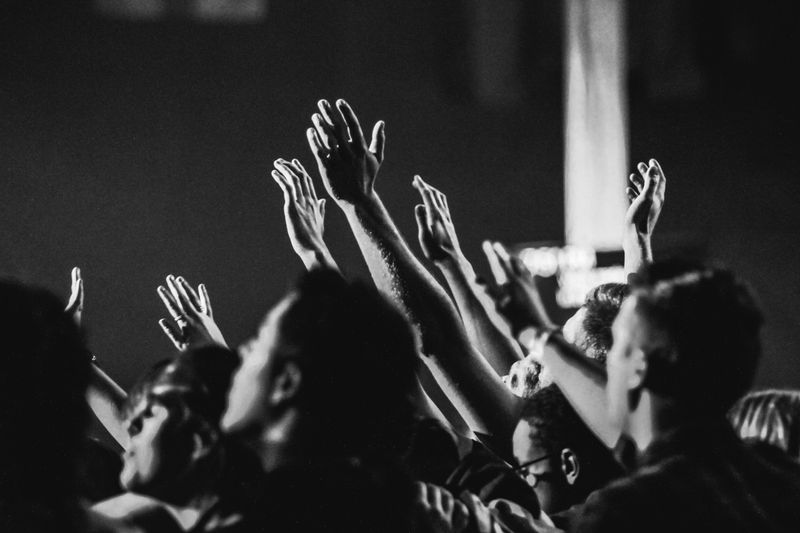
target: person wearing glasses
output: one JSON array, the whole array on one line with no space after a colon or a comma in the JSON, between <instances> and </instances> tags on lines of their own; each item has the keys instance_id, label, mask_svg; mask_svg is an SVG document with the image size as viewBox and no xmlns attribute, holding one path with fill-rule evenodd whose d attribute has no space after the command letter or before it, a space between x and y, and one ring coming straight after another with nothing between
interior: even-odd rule
<instances>
[{"instance_id":1,"label":"person wearing glasses","mask_svg":"<svg viewBox=\"0 0 800 533\"><path fill-rule=\"evenodd\" d=\"M513 449L517 464L514 471L532 487L536 494L541 507L559 527L567 520L570 513L562 514L569 509L584 502L588 495L622 474L622 470L611 453L589 430L556 386L550 385L540 390L526 401L513 437Z\"/></svg>"}]
</instances>

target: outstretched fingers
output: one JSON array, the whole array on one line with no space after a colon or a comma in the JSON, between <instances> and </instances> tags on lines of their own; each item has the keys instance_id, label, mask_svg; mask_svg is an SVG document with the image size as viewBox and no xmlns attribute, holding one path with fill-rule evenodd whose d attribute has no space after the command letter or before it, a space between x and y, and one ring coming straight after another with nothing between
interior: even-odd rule
<instances>
[{"instance_id":1,"label":"outstretched fingers","mask_svg":"<svg viewBox=\"0 0 800 533\"><path fill-rule=\"evenodd\" d=\"M175 346L177 350L182 350L185 346L185 342L184 342L181 334L176 330L174 326L165 319L162 318L158 321L159 325L162 329L166 335Z\"/></svg>"},{"instance_id":2,"label":"outstretched fingers","mask_svg":"<svg viewBox=\"0 0 800 533\"><path fill-rule=\"evenodd\" d=\"M315 128L311 127L306 130L307 141L320 169L324 169L324 161L330 156L330 150L324 145Z\"/></svg>"},{"instance_id":3,"label":"outstretched fingers","mask_svg":"<svg viewBox=\"0 0 800 533\"><path fill-rule=\"evenodd\" d=\"M324 99L320 99L317 104L322 118L331 127L331 133L335 136L337 146L346 146L349 139L348 137L347 126L341 114L333 109L329 102Z\"/></svg>"},{"instance_id":4,"label":"outstretched fingers","mask_svg":"<svg viewBox=\"0 0 800 533\"><path fill-rule=\"evenodd\" d=\"M502 286L508 282L508 276L503 268L499 258L491 241L485 240L482 244L482 248L489 264L491 272L497 285Z\"/></svg>"},{"instance_id":5,"label":"outstretched fingers","mask_svg":"<svg viewBox=\"0 0 800 533\"><path fill-rule=\"evenodd\" d=\"M198 287L200 303L200 310L204 313L210 317L213 317L213 311L211 305L209 296L205 285L201 283Z\"/></svg>"},{"instance_id":6,"label":"outstretched fingers","mask_svg":"<svg viewBox=\"0 0 800 533\"><path fill-rule=\"evenodd\" d=\"M367 149L366 143L361 126L357 117L350 105L344 99L340 99L336 101L336 106L340 113L349 131L351 141L351 145L354 150L363 151Z\"/></svg>"},{"instance_id":7,"label":"outstretched fingers","mask_svg":"<svg viewBox=\"0 0 800 533\"><path fill-rule=\"evenodd\" d=\"M167 309L170 315L176 322L185 323L186 320L183 311L171 291L166 288L162 285L157 286L157 293Z\"/></svg>"},{"instance_id":8,"label":"outstretched fingers","mask_svg":"<svg viewBox=\"0 0 800 533\"><path fill-rule=\"evenodd\" d=\"M413 183L413 186L417 189L421 196L424 204L427 223L429 228L432 228L434 222L436 210L436 203L433 192L422 179L419 175L415 175Z\"/></svg>"}]
</instances>

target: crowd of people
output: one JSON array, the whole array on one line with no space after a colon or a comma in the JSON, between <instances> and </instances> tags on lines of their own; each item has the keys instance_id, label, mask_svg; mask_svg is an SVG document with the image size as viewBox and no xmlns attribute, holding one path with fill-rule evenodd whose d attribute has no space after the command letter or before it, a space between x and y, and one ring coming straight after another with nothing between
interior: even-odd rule
<instances>
[{"instance_id":1,"label":"crowd of people","mask_svg":"<svg viewBox=\"0 0 800 533\"><path fill-rule=\"evenodd\" d=\"M562 326L550 319L529 270L499 242L483 243L494 279L481 279L461 250L445 194L417 175L412 182L421 199L415 209L421 260L398 230L375 185L385 153L385 123L376 122L368 143L356 114L346 102L321 100L306 135L325 192L346 218L371 274L372 283L345 278L324 241L325 199L320 199L312 176L298 159L276 159L271 175L284 196L284 217L291 246L307 270L291 291L269 309L257 332L237 349L229 346L215 321L207 288L171 274L157 291L170 317L159 322L178 353L146 370L130 392L119 387L87 350L81 326L85 290L79 268L73 269L71 295L66 305L48 291L9 280L0 281L4 370L0 375L0 532L391 532L440 533L668 531L797 531L800 526L800 391L750 391L759 360L762 316L750 288L729 271L679 259L654 261L650 240L665 202L666 178L657 160L639 163L628 184L623 244L627 281L594 287L579 310ZM121 457L86 436L92 413L124 450ZM435 265L447 287L432 275L425 263Z\"/></svg>"}]
</instances>

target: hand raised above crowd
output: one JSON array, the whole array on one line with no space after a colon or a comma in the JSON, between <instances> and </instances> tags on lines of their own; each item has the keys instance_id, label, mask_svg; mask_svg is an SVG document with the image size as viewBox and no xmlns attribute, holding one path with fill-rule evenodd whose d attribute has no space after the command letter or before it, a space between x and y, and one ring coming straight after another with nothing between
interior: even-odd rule
<instances>
[{"instance_id":1,"label":"hand raised above crowd","mask_svg":"<svg viewBox=\"0 0 800 533\"><path fill-rule=\"evenodd\" d=\"M488 246L484 246L484 251L497 276L497 291L492 291L496 296L497 309L509 323L513 334L517 335L528 326L551 329L554 325L547 314L533 276L519 258L510 255L502 244L496 242Z\"/></svg>"},{"instance_id":2,"label":"hand raised above crowd","mask_svg":"<svg viewBox=\"0 0 800 533\"><path fill-rule=\"evenodd\" d=\"M311 178L298 159L290 161L279 159L274 162L275 170L270 174L282 190L284 197L284 214L287 230L293 249L309 269L318 265L324 265L331 268L337 268L323 239L325 210L326 200L318 198Z\"/></svg>"},{"instance_id":3,"label":"hand raised above crowd","mask_svg":"<svg viewBox=\"0 0 800 533\"><path fill-rule=\"evenodd\" d=\"M78 326L82 326L82 315L84 303L84 288L80 270L80 267L73 267L71 274L71 294L64 312L72 316Z\"/></svg>"},{"instance_id":4,"label":"hand raised above crowd","mask_svg":"<svg viewBox=\"0 0 800 533\"><path fill-rule=\"evenodd\" d=\"M630 186L625 190L630 203L625 219L626 226L635 230L640 235L652 235L665 201L666 179L659 163L654 159L650 159L648 164L641 162L637 164L638 175L634 173L629 176Z\"/></svg>"},{"instance_id":5,"label":"hand raised above crowd","mask_svg":"<svg viewBox=\"0 0 800 533\"><path fill-rule=\"evenodd\" d=\"M358 204L372 195L377 174L384 157L385 135L383 121L378 121L373 128L371 143L367 146L359 121L352 109L345 101L340 99L336 103L335 110L327 100L319 100L318 105L320 112L312 115L313 127L307 129L307 136L310 148L317 162L322 179L328 193L338 204Z\"/></svg>"},{"instance_id":6,"label":"hand raised above crowd","mask_svg":"<svg viewBox=\"0 0 800 533\"><path fill-rule=\"evenodd\" d=\"M420 245L426 258L436 263L458 261L463 257L451 217L446 196L437 189L425 182L418 174L414 179L413 184L422 197L423 204L415 206L415 211Z\"/></svg>"},{"instance_id":7,"label":"hand raised above crowd","mask_svg":"<svg viewBox=\"0 0 800 533\"><path fill-rule=\"evenodd\" d=\"M199 285L196 292L183 277L176 277L170 274L166 279L167 287L159 286L157 290L158 294L171 316L175 320L177 327L163 318L159 320L159 325L178 350L210 344L227 345L218 326L214 320L209 297L204 284Z\"/></svg>"}]
</instances>

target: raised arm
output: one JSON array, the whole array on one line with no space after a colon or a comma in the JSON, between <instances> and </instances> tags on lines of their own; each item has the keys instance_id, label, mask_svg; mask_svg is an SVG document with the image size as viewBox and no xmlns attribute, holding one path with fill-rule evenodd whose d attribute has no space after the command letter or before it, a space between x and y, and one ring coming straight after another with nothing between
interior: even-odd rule
<instances>
[{"instance_id":1,"label":"raised arm","mask_svg":"<svg viewBox=\"0 0 800 533\"><path fill-rule=\"evenodd\" d=\"M290 161L279 159L274 162L275 170L270 174L282 190L284 198L284 215L287 231L292 247L307 269L322 267L339 270L323 238L326 199L318 198L311 178L298 159Z\"/></svg>"},{"instance_id":2,"label":"raised arm","mask_svg":"<svg viewBox=\"0 0 800 533\"><path fill-rule=\"evenodd\" d=\"M523 271L516 258L512 258L498 242L493 247L496 262L503 270L503 274L507 281L505 285L506 293L502 301L503 312L512 319L512 328L519 341L536 361L546 369L553 380L559 387L589 428L611 449L617 444L620 434L608 424L607 403L605 392L606 376L604 367L584 354L580 349L566 341L556 329L539 323L535 303L530 301L530 295L535 291L534 280Z\"/></svg>"},{"instance_id":3,"label":"raised arm","mask_svg":"<svg viewBox=\"0 0 800 533\"><path fill-rule=\"evenodd\" d=\"M425 257L437 266L445 278L453 295L469 340L477 347L498 374L505 375L514 363L521 360L523 356L518 344L509 334L508 328L502 319L496 312L492 301L480 297L486 292L478 284L474 269L461 250L452 220L446 196L417 176L413 184L422 197L423 205L417 205L415 211L421 248Z\"/></svg>"},{"instance_id":4,"label":"raised arm","mask_svg":"<svg viewBox=\"0 0 800 533\"><path fill-rule=\"evenodd\" d=\"M385 135L383 121L374 126L371 145L367 145L357 118L350 107L342 100L338 101L336 111L324 99L320 104L320 112L312 117L314 128L309 128L307 135L327 191L344 213L356 238L376 285L403 309L419 333L426 363L475 432L503 438L510 435L516 422L518 407L515 400L480 354L473 348L447 295L415 257L397 230L373 186L384 154Z\"/></svg>"},{"instance_id":5,"label":"raised arm","mask_svg":"<svg viewBox=\"0 0 800 533\"><path fill-rule=\"evenodd\" d=\"M625 271L629 274L637 272L641 266L653 262L652 245L652 235L665 201L666 179L659 163L654 159L650 159L648 164L641 162L637 165L638 175L634 173L629 176L630 185L626 190L626 195L631 203L625 217L625 231L623 239L623 247L625 259Z\"/></svg>"},{"instance_id":6,"label":"raised arm","mask_svg":"<svg viewBox=\"0 0 800 533\"><path fill-rule=\"evenodd\" d=\"M312 180L298 159L294 159L290 162L284 159L277 159L274 164L276 169L270 174L283 192L284 200L284 216L289 237L293 248L308 270L315 268L329 268L339 270L323 238L326 199L318 199ZM437 419L447 427L453 428L454 436L470 434L463 420L451 416L449 420L428 395L418 379L418 386L412 395L418 414L423 417Z\"/></svg>"},{"instance_id":7,"label":"raised arm","mask_svg":"<svg viewBox=\"0 0 800 533\"><path fill-rule=\"evenodd\" d=\"M119 444L124 446L128 436L124 428L124 420L123 407L127 397L126 392L93 362L90 371L90 379L86 395L87 401L92 411L100 423ZM84 286L79 267L73 267L71 274L71 294L65 312L72 315L78 325L82 327L82 316L84 301Z\"/></svg>"}]
</instances>

